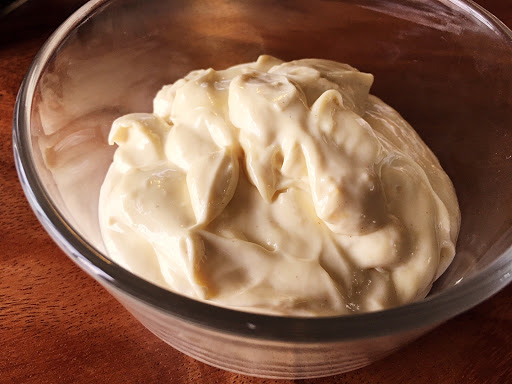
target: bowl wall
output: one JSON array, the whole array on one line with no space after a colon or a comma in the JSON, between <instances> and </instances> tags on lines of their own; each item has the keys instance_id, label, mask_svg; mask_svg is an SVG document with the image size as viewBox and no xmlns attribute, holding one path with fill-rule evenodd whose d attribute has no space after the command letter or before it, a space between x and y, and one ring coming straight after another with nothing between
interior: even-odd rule
<instances>
[{"instance_id":1,"label":"bowl wall","mask_svg":"<svg viewBox=\"0 0 512 384\"><path fill-rule=\"evenodd\" d=\"M299 379L334 375L363 367L386 356L433 328L433 325L389 335L340 341L299 343L274 340L263 340L220 332L196 325L168 315L138 300L133 299L122 292L106 288L147 328L158 337L180 351L207 364L241 374L276 379ZM246 324L250 327L258 328L249 317Z\"/></svg>"}]
</instances>

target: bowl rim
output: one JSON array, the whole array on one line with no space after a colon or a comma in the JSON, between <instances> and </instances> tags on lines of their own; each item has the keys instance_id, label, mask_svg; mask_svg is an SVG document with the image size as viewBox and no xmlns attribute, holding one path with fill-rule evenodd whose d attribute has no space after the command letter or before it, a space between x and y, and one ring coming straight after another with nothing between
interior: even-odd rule
<instances>
[{"instance_id":1,"label":"bowl rim","mask_svg":"<svg viewBox=\"0 0 512 384\"><path fill-rule=\"evenodd\" d=\"M16 167L22 187L32 209L43 226L57 244L75 263L108 289L125 294L165 314L205 329L241 337L280 342L304 343L337 342L384 336L413 329L431 328L465 311L490 297L512 281L512 245L503 251L502 255L476 275L465 279L444 291L428 296L423 300L377 312L325 317L311 317L279 316L239 311L192 299L157 286L129 272L110 260L86 241L63 216L52 202L37 172L31 150L30 126L32 101L37 83L46 65L59 46L65 42L67 35L108 4L111 0L91 0L76 11L51 35L36 55L20 87L16 101L13 119L13 149ZM471 14L490 28L497 29L512 45L512 31L487 10L470 0L442 0L442 2ZM506 234L512 231L511 227Z\"/></svg>"}]
</instances>

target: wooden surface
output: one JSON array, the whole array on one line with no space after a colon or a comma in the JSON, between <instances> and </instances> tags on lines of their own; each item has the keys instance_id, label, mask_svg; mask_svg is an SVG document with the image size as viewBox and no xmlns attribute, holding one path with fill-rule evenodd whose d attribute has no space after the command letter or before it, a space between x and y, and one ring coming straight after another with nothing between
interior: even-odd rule
<instances>
[{"instance_id":1,"label":"wooden surface","mask_svg":"<svg viewBox=\"0 0 512 384\"><path fill-rule=\"evenodd\" d=\"M245 377L209 367L176 351L153 336L93 280L75 266L56 246L36 219L24 197L14 168L11 141L11 125L14 102L22 78L35 54L54 28L82 2L75 0L38 1L39 5L23 7L0 21L0 299L0 383L268 383L275 381ZM512 285L489 300L470 311L453 319L392 356L360 370L328 378L298 381L304 383L512 383ZM512 23L512 3L507 0L480 0L480 4L493 12L511 27Z\"/></svg>"}]
</instances>

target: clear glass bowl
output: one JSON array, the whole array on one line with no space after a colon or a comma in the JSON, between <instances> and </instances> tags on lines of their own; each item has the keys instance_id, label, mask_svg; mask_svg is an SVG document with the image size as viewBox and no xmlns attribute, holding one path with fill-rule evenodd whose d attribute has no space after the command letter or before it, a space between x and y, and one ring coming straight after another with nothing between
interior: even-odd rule
<instances>
[{"instance_id":1,"label":"clear glass bowl","mask_svg":"<svg viewBox=\"0 0 512 384\"><path fill-rule=\"evenodd\" d=\"M303 378L335 374L361 367L381 358L444 321L478 304L505 286L512 279L512 105L512 34L500 21L470 1L459 0L347 1L285 1L93 0L81 8L54 33L36 57L20 89L15 110L13 135L16 164L26 196L47 231L72 260L98 281L153 333L179 350L208 364L245 374L277 378ZM99 188L114 150L105 143L112 120L125 113L150 111L152 99L158 89L194 69L212 66L218 68L253 60L263 52L286 60L305 57L319 57L345 62L376 75L373 91L403 114L435 152L454 183L460 201L462 224L455 261L434 287L430 295L422 301L376 313L324 318L279 317L240 312L202 303L165 290L135 276L109 260L98 232L97 207Z\"/></svg>"}]
</instances>

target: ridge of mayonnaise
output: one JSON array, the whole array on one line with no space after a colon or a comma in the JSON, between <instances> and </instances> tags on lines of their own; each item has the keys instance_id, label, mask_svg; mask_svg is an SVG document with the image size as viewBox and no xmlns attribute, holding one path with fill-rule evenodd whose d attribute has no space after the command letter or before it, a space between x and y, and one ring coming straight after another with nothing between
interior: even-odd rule
<instances>
[{"instance_id":1,"label":"ridge of mayonnaise","mask_svg":"<svg viewBox=\"0 0 512 384\"><path fill-rule=\"evenodd\" d=\"M454 188L434 155L410 126L396 111L369 93L374 77L348 65L322 59L306 59L286 62L263 54L257 61L218 71L211 69L193 71L183 78L161 89L154 100L154 112L126 115L114 121L108 141L118 146L100 193L99 216L103 239L110 257L126 269L165 288L200 300L244 310L287 315L312 316L334 315L381 310L423 298L453 258L460 222L460 215Z\"/></svg>"}]
</instances>

